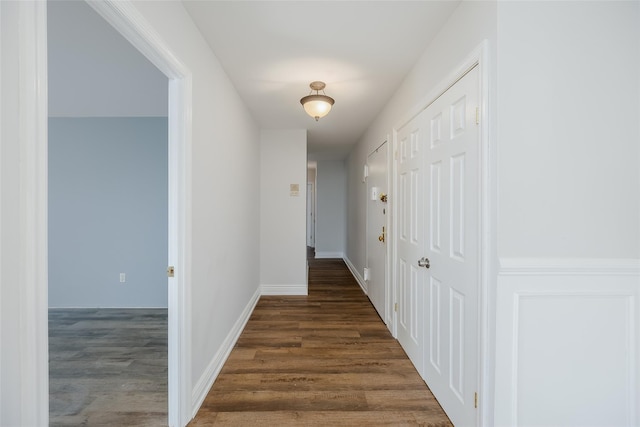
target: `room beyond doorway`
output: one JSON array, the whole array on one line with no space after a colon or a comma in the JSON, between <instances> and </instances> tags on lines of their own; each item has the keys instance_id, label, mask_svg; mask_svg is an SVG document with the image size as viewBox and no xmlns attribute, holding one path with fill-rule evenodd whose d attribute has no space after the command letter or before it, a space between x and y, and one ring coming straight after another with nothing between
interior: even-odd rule
<instances>
[{"instance_id":1,"label":"room beyond doorway","mask_svg":"<svg viewBox=\"0 0 640 427\"><path fill-rule=\"evenodd\" d=\"M167 309L50 309L49 314L50 398L50 426L89 425L165 425L167 421Z\"/></svg>"},{"instance_id":2,"label":"room beyond doorway","mask_svg":"<svg viewBox=\"0 0 640 427\"><path fill-rule=\"evenodd\" d=\"M47 9L49 105L48 150L49 273L50 361L50 424L141 424L134 422L119 422L120 417L128 418L137 406L147 407L157 424L168 424L168 301L167 282L169 215L169 143L168 106L169 79L86 2L49 2ZM148 310L160 312L155 316L149 315Z\"/></svg>"}]
</instances>

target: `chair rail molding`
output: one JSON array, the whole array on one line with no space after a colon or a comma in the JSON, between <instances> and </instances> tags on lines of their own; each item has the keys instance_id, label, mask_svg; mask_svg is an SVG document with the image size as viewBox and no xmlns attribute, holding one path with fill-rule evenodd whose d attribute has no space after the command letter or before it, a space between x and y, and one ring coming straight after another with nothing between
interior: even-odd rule
<instances>
[{"instance_id":1,"label":"chair rail molding","mask_svg":"<svg viewBox=\"0 0 640 427\"><path fill-rule=\"evenodd\" d=\"M592 258L503 258L498 262L500 263L499 274L503 276L536 275L541 275L545 276L554 275L595 275L636 276L640 275L640 259Z\"/></svg>"}]
</instances>

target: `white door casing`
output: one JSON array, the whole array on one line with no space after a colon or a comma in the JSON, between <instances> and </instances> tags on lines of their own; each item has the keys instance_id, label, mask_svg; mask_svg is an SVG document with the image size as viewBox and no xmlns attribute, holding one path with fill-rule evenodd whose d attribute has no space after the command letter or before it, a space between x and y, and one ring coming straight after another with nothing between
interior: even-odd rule
<instances>
[{"instance_id":1,"label":"white door casing","mask_svg":"<svg viewBox=\"0 0 640 427\"><path fill-rule=\"evenodd\" d=\"M367 241L367 266L369 270L368 296L381 318L386 322L387 261L388 223L387 219L388 207L387 197L382 196L388 196L388 144L385 142L368 156L367 163L368 170L367 183L367 231L366 235Z\"/></svg>"},{"instance_id":2,"label":"white door casing","mask_svg":"<svg viewBox=\"0 0 640 427\"><path fill-rule=\"evenodd\" d=\"M455 425L475 425L474 397L478 386L478 312L479 264L479 127L476 119L479 106L479 72L476 66L426 109L423 124L428 131L428 144L424 147L425 175L424 199L427 203L427 223L424 232L427 245L425 254L430 261L425 291L427 295L425 339L427 351L425 363L424 379Z\"/></svg>"},{"instance_id":3,"label":"white door casing","mask_svg":"<svg viewBox=\"0 0 640 427\"><path fill-rule=\"evenodd\" d=\"M29 338L24 341L24 347L17 350L26 356L19 368L20 384L23 404L14 412L21 425L46 425L48 421L48 393L47 276L47 171L47 41L46 2L15 2L20 17L16 31L19 35L21 57L20 70L24 77L18 95L21 119L18 125L24 136L19 142L24 148L22 161L25 166L21 172L25 182L21 193L29 198L21 206L25 220L21 222L20 232L29 238L25 245L25 280L18 284L24 296L19 302L23 320L18 326L21 334ZM169 262L176 266L176 277L169 280L169 425L185 425L191 419L190 350L190 299L189 295L190 273L190 210L187 202L190 198L191 90L191 74L129 1L97 0L87 2L169 78L169 207Z\"/></svg>"}]
</instances>

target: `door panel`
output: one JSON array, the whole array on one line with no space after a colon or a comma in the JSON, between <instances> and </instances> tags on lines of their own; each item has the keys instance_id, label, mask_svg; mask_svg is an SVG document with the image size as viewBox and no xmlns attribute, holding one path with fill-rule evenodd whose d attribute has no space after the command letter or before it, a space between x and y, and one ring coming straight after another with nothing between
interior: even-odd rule
<instances>
[{"instance_id":1,"label":"door panel","mask_svg":"<svg viewBox=\"0 0 640 427\"><path fill-rule=\"evenodd\" d=\"M421 376L424 376L424 290L425 270L417 266L417 261L424 252L424 238L423 234L424 214L422 164L422 148L425 140L424 129L419 126L419 122L416 118L398 131L398 176L399 194L397 207L399 229L397 245L398 320L398 340Z\"/></svg>"},{"instance_id":2,"label":"door panel","mask_svg":"<svg viewBox=\"0 0 640 427\"><path fill-rule=\"evenodd\" d=\"M382 319L386 322L386 312L387 302L386 295L387 285L386 281L387 245L386 236L388 231L386 218L387 202L380 197L387 194L388 167L387 144L385 143L368 156L367 163L369 173L367 179L367 266L369 270L368 296ZM375 195L371 192L375 189ZM379 238L384 235L383 240Z\"/></svg>"},{"instance_id":3,"label":"door panel","mask_svg":"<svg viewBox=\"0 0 640 427\"><path fill-rule=\"evenodd\" d=\"M442 329L440 322L442 315L440 311L441 304L441 290L442 286L441 282L430 276L429 314L429 327L428 331L429 339L429 362L434 369L439 373L441 372L442 364L441 362L443 353L441 345L442 340L441 333Z\"/></svg>"},{"instance_id":4,"label":"door panel","mask_svg":"<svg viewBox=\"0 0 640 427\"><path fill-rule=\"evenodd\" d=\"M429 340L429 357L425 367L424 378L430 388L455 425L475 425L474 395L477 390L478 364L478 336L477 332L478 302L477 296L479 259L479 156L478 152L479 138L478 126L475 122L475 111L478 104L478 71L473 69L425 110L431 130L430 135L431 140L425 153L425 160L431 173L427 174L425 198L429 203L430 225L427 235L429 242L425 251L431 266L428 272L432 289L426 329L431 336Z\"/></svg>"},{"instance_id":5,"label":"door panel","mask_svg":"<svg viewBox=\"0 0 640 427\"><path fill-rule=\"evenodd\" d=\"M454 424L464 426L476 424L475 396L478 379L478 327L479 227L479 130L475 119L479 98L478 70L474 68L398 132L398 222L399 230L397 242L398 338L405 351ZM423 257L429 258L430 268L420 267L417 261Z\"/></svg>"}]
</instances>

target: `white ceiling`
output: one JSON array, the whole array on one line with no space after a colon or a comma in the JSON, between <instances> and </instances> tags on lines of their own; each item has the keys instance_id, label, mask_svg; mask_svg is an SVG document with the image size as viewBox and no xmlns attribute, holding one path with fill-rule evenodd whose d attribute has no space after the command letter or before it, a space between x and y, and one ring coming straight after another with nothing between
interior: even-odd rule
<instances>
[{"instance_id":1,"label":"white ceiling","mask_svg":"<svg viewBox=\"0 0 640 427\"><path fill-rule=\"evenodd\" d=\"M217 1L183 0L185 6L262 128L308 128L309 153L315 158L344 157L393 94L416 61L460 1ZM328 84L324 92L335 99L335 104L330 114L316 122L303 111L298 99L310 93L309 82L320 79Z\"/></svg>"},{"instance_id":2,"label":"white ceiling","mask_svg":"<svg viewBox=\"0 0 640 427\"><path fill-rule=\"evenodd\" d=\"M257 1L183 0L183 4L229 75L241 96L262 128L303 128L308 130L309 152L312 159L343 158L377 115L461 0L435 1L330 1ZM54 116L166 115L167 79L83 1L49 1L49 70L50 114ZM331 113L317 122L305 114L299 102L300 98L310 93L309 82L319 79L328 83L325 92L336 101Z\"/></svg>"}]
</instances>

